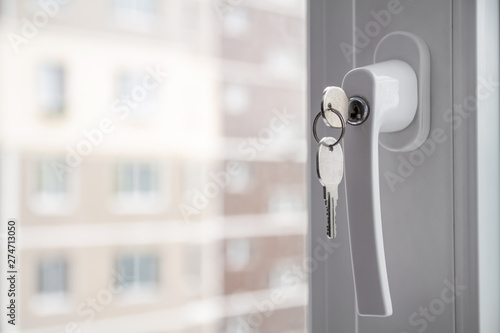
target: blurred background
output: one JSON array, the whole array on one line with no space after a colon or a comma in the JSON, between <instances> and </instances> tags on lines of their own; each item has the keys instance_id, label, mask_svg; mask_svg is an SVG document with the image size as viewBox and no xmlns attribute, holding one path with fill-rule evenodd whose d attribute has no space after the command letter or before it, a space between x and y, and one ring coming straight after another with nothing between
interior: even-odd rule
<instances>
[{"instance_id":1,"label":"blurred background","mask_svg":"<svg viewBox=\"0 0 500 333\"><path fill-rule=\"evenodd\" d=\"M97 333L231 333L235 332L286 333L305 332L305 313L307 305L307 267L304 256L307 227L305 174L306 150L306 45L305 0L0 0L0 212L3 233L8 218L18 219L18 323L14 328L2 318L1 332L60 333L92 332Z\"/></svg>"}]
</instances>

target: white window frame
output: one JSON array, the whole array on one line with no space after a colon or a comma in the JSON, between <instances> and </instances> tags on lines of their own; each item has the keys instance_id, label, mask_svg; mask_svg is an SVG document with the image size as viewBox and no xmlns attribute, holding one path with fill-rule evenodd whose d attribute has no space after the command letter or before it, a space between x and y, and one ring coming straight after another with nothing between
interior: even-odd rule
<instances>
[{"instance_id":1,"label":"white window frame","mask_svg":"<svg viewBox=\"0 0 500 333\"><path fill-rule=\"evenodd\" d=\"M135 214L154 215L160 213L167 207L169 198L168 187L164 183L169 181L169 167L162 163L156 161L146 160L122 160L116 162L113 168L111 203L111 210L117 214ZM137 190L140 186L138 178L138 167L147 166L153 168L154 172L152 181L155 187L153 191L146 193ZM134 176L132 180L134 183L134 190L130 192L120 192L118 186L121 169L132 166Z\"/></svg>"},{"instance_id":2,"label":"white window frame","mask_svg":"<svg viewBox=\"0 0 500 333\"><path fill-rule=\"evenodd\" d=\"M78 199L79 177L79 172L78 168L73 168L69 171L66 169L58 169L56 162L59 166L63 165L67 167L63 158L55 157L50 158L45 157L28 161L28 170L27 181L29 197L29 207L36 213L42 215L68 215L73 213L77 206ZM38 186L40 173L38 168L45 168L45 171L54 172L54 174L60 181L64 181L66 189L59 193L52 193L49 191L39 191ZM62 172L57 176L58 170Z\"/></svg>"},{"instance_id":3,"label":"white window frame","mask_svg":"<svg viewBox=\"0 0 500 333\"><path fill-rule=\"evenodd\" d=\"M458 283L467 286L467 292L457 298L453 309L454 313L453 332L460 333L476 332L481 333L499 332L500 326L500 238L499 181L500 175L499 100L497 91L494 97L484 101L478 100L477 108L458 129L453 131L453 200L453 213L455 242L454 247L454 270ZM453 64L453 94L450 98L454 104L461 104L465 98L478 95L477 86L480 78L492 74L498 83L500 55L499 48L499 1L478 0L474 1L458 0L450 2L453 32L452 40ZM339 45L341 41L353 41L353 10L363 10L363 3L354 0L343 3L314 1L308 1L309 43L309 74L312 79L309 85L310 92L320 91L334 79L341 83L342 78L356 63L347 65ZM310 276L308 318L310 332L338 332L342 324L328 319L331 314L327 312L328 299L334 297L330 287L335 283L328 280L329 272L325 265L321 265ZM317 200L312 200L311 184L318 181L313 163L317 144L312 140L309 147L309 257L313 256L317 240L324 231L311 225L318 220L319 207L325 206ZM315 116L317 101L310 99L310 119ZM342 59L333 65L331 59ZM366 14L372 9L366 8ZM353 301L348 300L349 307Z\"/></svg>"},{"instance_id":4,"label":"white window frame","mask_svg":"<svg viewBox=\"0 0 500 333\"><path fill-rule=\"evenodd\" d=\"M125 303L130 303L155 300L157 293L161 287L160 282L164 282L164 279L161 279L160 257L155 252L139 252L135 253L127 253L119 254L116 258L115 265L117 273L120 278L117 283L121 284L117 287L124 290L120 295L120 299ZM140 270L141 260L145 259L152 259L155 264L154 271L155 276L153 281L149 282L144 282L140 281ZM134 275L132 281L128 283L124 282L127 278L123 273L120 264L123 259L131 259L133 263L133 273Z\"/></svg>"},{"instance_id":5,"label":"white window frame","mask_svg":"<svg viewBox=\"0 0 500 333\"><path fill-rule=\"evenodd\" d=\"M69 262L66 258L58 256L48 256L40 259L36 273L36 291L31 297L30 304L34 312L41 316L50 316L70 313L72 298L71 300L70 285L70 275ZM49 265L55 263L63 264L64 274L64 281L65 285L64 290L53 292L42 291L39 284L44 282L39 280L43 278L43 270L45 265Z\"/></svg>"}]
</instances>

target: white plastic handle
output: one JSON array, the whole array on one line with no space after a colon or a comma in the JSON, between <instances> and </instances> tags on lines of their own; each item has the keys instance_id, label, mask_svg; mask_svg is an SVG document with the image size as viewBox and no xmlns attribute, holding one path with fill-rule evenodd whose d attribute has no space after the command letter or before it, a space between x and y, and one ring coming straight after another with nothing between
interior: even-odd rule
<instances>
[{"instance_id":1,"label":"white plastic handle","mask_svg":"<svg viewBox=\"0 0 500 333\"><path fill-rule=\"evenodd\" d=\"M382 230L379 177L378 141L380 132L396 132L404 129L413 121L417 108L418 92L416 75L411 66L401 60L391 60L351 70L344 78L342 86L348 97L359 96L369 103L369 116L365 122L357 126L350 126L346 131L344 142L345 172L352 259L358 311L359 315L374 316L389 316L393 313L387 273Z\"/></svg>"}]
</instances>

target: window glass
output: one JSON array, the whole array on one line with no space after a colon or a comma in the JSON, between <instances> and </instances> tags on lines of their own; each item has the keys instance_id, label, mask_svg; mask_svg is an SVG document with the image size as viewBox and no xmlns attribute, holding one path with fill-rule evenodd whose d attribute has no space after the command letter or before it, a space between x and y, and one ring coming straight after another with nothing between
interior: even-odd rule
<instances>
[{"instance_id":1,"label":"window glass","mask_svg":"<svg viewBox=\"0 0 500 333\"><path fill-rule=\"evenodd\" d=\"M157 190L157 168L155 164L137 163L122 163L117 166L117 194L123 196L129 196L132 198L138 198L150 196L155 194Z\"/></svg>"},{"instance_id":2,"label":"window glass","mask_svg":"<svg viewBox=\"0 0 500 333\"><path fill-rule=\"evenodd\" d=\"M61 259L51 259L42 261L40 265L38 274L39 278L38 292L41 294L62 294L67 292L66 277L67 273L66 268L66 262Z\"/></svg>"},{"instance_id":3,"label":"window glass","mask_svg":"<svg viewBox=\"0 0 500 333\"><path fill-rule=\"evenodd\" d=\"M223 22L224 26L224 32L227 37L238 38L242 36L248 32L250 28L250 21L248 11L243 8L239 7L240 8L235 8L225 15Z\"/></svg>"},{"instance_id":4,"label":"window glass","mask_svg":"<svg viewBox=\"0 0 500 333\"><path fill-rule=\"evenodd\" d=\"M228 240L226 244L226 265L228 269L233 270L242 270L246 268L249 264L251 260L252 253L251 252L251 242L247 239L238 239L234 240Z\"/></svg>"},{"instance_id":5,"label":"window glass","mask_svg":"<svg viewBox=\"0 0 500 333\"><path fill-rule=\"evenodd\" d=\"M158 94L155 83L150 87L151 82L144 80L148 77L140 73L129 72L120 76L118 84L119 88L119 96L117 96L118 100L125 101L129 107L130 113L134 120L141 119L145 119L153 117L158 109Z\"/></svg>"},{"instance_id":6,"label":"window glass","mask_svg":"<svg viewBox=\"0 0 500 333\"><path fill-rule=\"evenodd\" d=\"M249 190L252 181L251 176L251 172L249 163L241 162L235 162L231 162L232 163L238 163L238 169L234 173L231 178L227 187L227 192L235 194L236 193L244 193Z\"/></svg>"},{"instance_id":7,"label":"window glass","mask_svg":"<svg viewBox=\"0 0 500 333\"><path fill-rule=\"evenodd\" d=\"M28 194L27 198L31 211L41 214L55 214L62 215L71 213L74 209L76 196L78 172L70 171L65 164L64 159L56 158L49 155L43 158L36 156L27 162L27 172L26 179L28 183Z\"/></svg>"},{"instance_id":8,"label":"window glass","mask_svg":"<svg viewBox=\"0 0 500 333\"><path fill-rule=\"evenodd\" d=\"M60 114L64 111L65 105L65 75L63 67L61 65L53 64L44 64L39 69L39 83L37 89L39 96L40 108L43 113L48 114Z\"/></svg>"},{"instance_id":9,"label":"window glass","mask_svg":"<svg viewBox=\"0 0 500 333\"><path fill-rule=\"evenodd\" d=\"M249 89L241 85L231 84L225 87L224 100L226 111L230 114L238 115L246 111L249 106L250 102L250 93Z\"/></svg>"},{"instance_id":10,"label":"window glass","mask_svg":"<svg viewBox=\"0 0 500 333\"><path fill-rule=\"evenodd\" d=\"M157 258L153 255L135 254L137 255L125 255L120 257L117 262L117 270L122 280L122 285L128 290L152 288L156 288L157 278Z\"/></svg>"},{"instance_id":11,"label":"window glass","mask_svg":"<svg viewBox=\"0 0 500 333\"><path fill-rule=\"evenodd\" d=\"M304 208L302 202L303 204L303 197L300 192L300 186L281 186L279 187L269 189L271 190L269 201L269 211L272 213L284 213L296 211L300 211Z\"/></svg>"},{"instance_id":12,"label":"window glass","mask_svg":"<svg viewBox=\"0 0 500 333\"><path fill-rule=\"evenodd\" d=\"M306 112L306 0L160 0L48 1L8 1L0 17L2 43L0 99L0 216L18 220L18 285L19 332L130 332L195 333L256 332L265 333L306 332L307 291L305 245L307 229L306 180ZM270 311L263 310L277 289L287 296ZM2 264L7 257L1 248ZM11 39L14 33L23 38Z\"/></svg>"},{"instance_id":13,"label":"window glass","mask_svg":"<svg viewBox=\"0 0 500 333\"><path fill-rule=\"evenodd\" d=\"M157 9L157 0L113 0L115 16L119 23L125 25L126 23L134 25L137 28L143 26L151 26L154 20Z\"/></svg>"},{"instance_id":14,"label":"window glass","mask_svg":"<svg viewBox=\"0 0 500 333\"><path fill-rule=\"evenodd\" d=\"M55 196L62 195L66 194L68 190L68 177L67 173L61 172L60 173L56 172L58 164L62 164L60 160L54 160L44 159L36 162L35 166L36 170L36 175L37 193L41 195L51 196Z\"/></svg>"}]
</instances>

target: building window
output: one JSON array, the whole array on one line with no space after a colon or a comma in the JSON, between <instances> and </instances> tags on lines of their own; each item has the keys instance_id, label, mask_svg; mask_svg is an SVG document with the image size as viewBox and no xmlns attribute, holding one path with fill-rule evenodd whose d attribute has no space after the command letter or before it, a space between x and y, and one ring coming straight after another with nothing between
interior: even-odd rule
<instances>
[{"instance_id":1,"label":"building window","mask_svg":"<svg viewBox=\"0 0 500 333\"><path fill-rule=\"evenodd\" d=\"M38 280L38 293L42 295L62 296L67 293L67 264L65 260L59 259L48 260L42 261L39 267Z\"/></svg>"},{"instance_id":2,"label":"building window","mask_svg":"<svg viewBox=\"0 0 500 333\"><path fill-rule=\"evenodd\" d=\"M300 72L301 64L300 64L296 53L292 50L284 48L285 49L276 48L268 51L266 62L269 70L273 75L283 78L290 79L297 76Z\"/></svg>"},{"instance_id":3,"label":"building window","mask_svg":"<svg viewBox=\"0 0 500 333\"><path fill-rule=\"evenodd\" d=\"M121 285L128 291L153 291L157 288L158 280L158 258L154 255L142 254L140 255L126 255L122 256L117 259L117 269L120 279Z\"/></svg>"},{"instance_id":4,"label":"building window","mask_svg":"<svg viewBox=\"0 0 500 333\"><path fill-rule=\"evenodd\" d=\"M269 213L288 213L302 211L304 208L302 195L297 186L281 186L283 187L278 187L272 190L269 199L268 203L268 207Z\"/></svg>"},{"instance_id":5,"label":"building window","mask_svg":"<svg viewBox=\"0 0 500 333\"><path fill-rule=\"evenodd\" d=\"M237 7L232 7L224 13L223 20L224 33L226 37L235 38L239 38L247 34L250 28L250 21L248 12L245 8Z\"/></svg>"},{"instance_id":6,"label":"building window","mask_svg":"<svg viewBox=\"0 0 500 333\"><path fill-rule=\"evenodd\" d=\"M299 278L292 270L294 263L295 262L291 259L287 260L280 260L273 265L269 272L269 288L274 289L290 287L298 282L297 279ZM304 283L306 281L301 281Z\"/></svg>"},{"instance_id":7,"label":"building window","mask_svg":"<svg viewBox=\"0 0 500 333\"><path fill-rule=\"evenodd\" d=\"M250 102L250 92L248 88L244 86L235 84L229 84L225 86L224 95L224 103L225 109L228 114L236 115L244 113L248 109Z\"/></svg>"},{"instance_id":8,"label":"building window","mask_svg":"<svg viewBox=\"0 0 500 333\"><path fill-rule=\"evenodd\" d=\"M117 12L124 11L135 14L141 14L154 15L157 8L157 0L114 0L114 7Z\"/></svg>"},{"instance_id":9,"label":"building window","mask_svg":"<svg viewBox=\"0 0 500 333\"><path fill-rule=\"evenodd\" d=\"M157 6L158 4L156 0L114 0L113 2L116 20L126 27L138 28L147 27L152 27L154 23L156 14L158 9Z\"/></svg>"},{"instance_id":10,"label":"building window","mask_svg":"<svg viewBox=\"0 0 500 333\"><path fill-rule=\"evenodd\" d=\"M246 239L231 239L226 242L226 268L231 271L240 271L245 269L250 264L252 255L252 249L251 245L250 240Z\"/></svg>"},{"instance_id":11,"label":"building window","mask_svg":"<svg viewBox=\"0 0 500 333\"><path fill-rule=\"evenodd\" d=\"M132 200L132 201L151 200L156 199L158 190L158 169L155 164L145 163L122 163L117 166L116 181L116 193L119 199Z\"/></svg>"},{"instance_id":12,"label":"building window","mask_svg":"<svg viewBox=\"0 0 500 333\"><path fill-rule=\"evenodd\" d=\"M73 174L69 173L66 166L65 161L54 159L44 159L35 162L33 167L34 171L33 192L33 199L32 203L33 207L37 212L45 214L57 214L67 212L73 208L70 194L71 182Z\"/></svg>"},{"instance_id":13,"label":"building window","mask_svg":"<svg viewBox=\"0 0 500 333\"><path fill-rule=\"evenodd\" d=\"M37 183L36 190L39 195L46 196L63 196L67 194L68 190L68 175L66 172L58 173L57 163L64 163L63 161L53 160L42 160L37 163L36 166Z\"/></svg>"},{"instance_id":14,"label":"building window","mask_svg":"<svg viewBox=\"0 0 500 333\"><path fill-rule=\"evenodd\" d=\"M38 87L40 108L43 113L55 115L63 113L65 108L65 73L62 66L55 64L45 64L39 68L39 82Z\"/></svg>"},{"instance_id":15,"label":"building window","mask_svg":"<svg viewBox=\"0 0 500 333\"><path fill-rule=\"evenodd\" d=\"M181 35L186 39L186 43L191 41L198 36L199 32L200 16L200 11L199 4L198 0L182 0L181 25Z\"/></svg>"},{"instance_id":16,"label":"building window","mask_svg":"<svg viewBox=\"0 0 500 333\"><path fill-rule=\"evenodd\" d=\"M249 163L243 162L233 162L238 164L238 173L231 175L231 177L228 185L226 188L226 193L237 194L242 194L248 191L250 187L251 183L251 174L250 167Z\"/></svg>"},{"instance_id":17,"label":"building window","mask_svg":"<svg viewBox=\"0 0 500 333\"><path fill-rule=\"evenodd\" d=\"M121 75L118 82L118 99L126 103L130 108L130 115L136 119L144 119L149 118L155 114L158 108L158 93L157 89L147 89L144 85L144 74L128 72Z\"/></svg>"}]
</instances>

